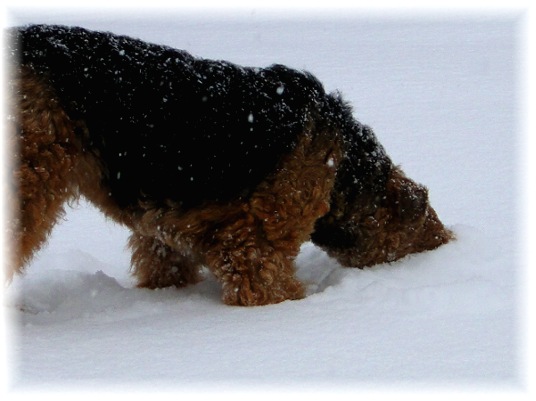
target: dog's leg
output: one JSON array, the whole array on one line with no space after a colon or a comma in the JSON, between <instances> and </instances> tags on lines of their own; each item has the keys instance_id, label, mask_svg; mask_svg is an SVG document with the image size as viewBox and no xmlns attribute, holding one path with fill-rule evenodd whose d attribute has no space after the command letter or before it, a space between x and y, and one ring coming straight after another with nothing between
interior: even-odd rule
<instances>
[{"instance_id":1,"label":"dog's leg","mask_svg":"<svg viewBox=\"0 0 536 401\"><path fill-rule=\"evenodd\" d=\"M55 98L51 90L28 70L24 70L9 83L13 86L12 98L8 99L8 142L10 146L8 160L12 173L8 180L7 200L8 221L7 226L8 238L11 242L10 266L7 272L8 279L16 272L20 272L23 266L42 245L56 222L63 212L63 204L77 194L77 185L73 181L73 173L76 163L78 150L74 133L73 125Z\"/></svg>"},{"instance_id":2,"label":"dog's leg","mask_svg":"<svg viewBox=\"0 0 536 401\"><path fill-rule=\"evenodd\" d=\"M212 238L205 254L205 263L222 284L223 288L222 298L225 303L232 305L259 305L282 302L287 299L298 299L304 296L303 286L294 276L294 269L293 260L297 253L296 245L293 241L285 246L277 241L273 242L267 239L261 223L251 214L245 213L232 222L228 220L225 227L217 230Z\"/></svg>"},{"instance_id":3,"label":"dog's leg","mask_svg":"<svg viewBox=\"0 0 536 401\"><path fill-rule=\"evenodd\" d=\"M137 224L137 229L130 239L130 246L133 251L132 262L140 287L156 288L172 285L182 285L195 280L198 267L193 261L201 260L223 284L223 298L226 303L236 305L255 305L280 302L286 299L300 298L304 295L301 285L293 276L292 256L282 249L276 251L270 243L263 231L262 222L249 211L249 206L241 202L234 202L227 205L212 204L182 214L173 209L147 209ZM179 257L184 253L188 253L189 258ZM171 262L180 260L180 266ZM297 252L292 248L292 254Z\"/></svg>"},{"instance_id":4,"label":"dog's leg","mask_svg":"<svg viewBox=\"0 0 536 401\"><path fill-rule=\"evenodd\" d=\"M303 286L295 277L294 260L298 253L302 243L308 239L313 230L315 221L329 210L329 201L334 182L336 167L340 155L332 136L304 134L297 144L293 152L283 158L276 173L269 177L259 185L247 203L242 205L242 210L232 215L211 234L206 253L206 264L223 284L223 299L225 303L235 305L259 305L276 303L289 299L296 299L304 296Z\"/></svg>"},{"instance_id":5,"label":"dog's leg","mask_svg":"<svg viewBox=\"0 0 536 401\"><path fill-rule=\"evenodd\" d=\"M199 282L201 280L199 274L201 266L191 255L183 255L178 251L174 249L155 238L141 235L137 233L133 233L129 240L129 245L132 250L132 266L133 272L138 280L138 287L151 288L162 288L171 286L182 287Z\"/></svg>"}]
</instances>

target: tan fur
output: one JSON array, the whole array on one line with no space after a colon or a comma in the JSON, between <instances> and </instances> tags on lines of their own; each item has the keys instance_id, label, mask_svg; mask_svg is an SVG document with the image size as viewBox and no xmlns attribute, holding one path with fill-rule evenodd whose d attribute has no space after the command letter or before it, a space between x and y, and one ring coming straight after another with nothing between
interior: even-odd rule
<instances>
[{"instance_id":1,"label":"tan fur","mask_svg":"<svg viewBox=\"0 0 536 401\"><path fill-rule=\"evenodd\" d=\"M80 148L74 134L74 126L60 106L51 89L23 67L18 79L12 81L13 89L9 92L15 96L7 99L8 126L9 150L14 156L8 160L12 167L12 176L8 177L7 202L8 213L11 217L7 226L8 236L11 240L10 244L12 261L7 274L9 279L14 272L20 271L22 267L41 246L55 223L63 212L63 204L78 191L74 172Z\"/></svg>"},{"instance_id":2,"label":"tan fur","mask_svg":"<svg viewBox=\"0 0 536 401\"><path fill-rule=\"evenodd\" d=\"M327 253L338 260L343 266L364 268L382 263L395 261L407 255L434 249L454 238L453 233L444 227L433 208L429 205L427 189L407 178L399 168L394 168L391 172L387 182L384 198L381 203L370 199L367 194L351 206L349 219L355 227L359 240L355 247L343 250L330 248L326 249ZM335 198L340 195L334 194Z\"/></svg>"}]
</instances>

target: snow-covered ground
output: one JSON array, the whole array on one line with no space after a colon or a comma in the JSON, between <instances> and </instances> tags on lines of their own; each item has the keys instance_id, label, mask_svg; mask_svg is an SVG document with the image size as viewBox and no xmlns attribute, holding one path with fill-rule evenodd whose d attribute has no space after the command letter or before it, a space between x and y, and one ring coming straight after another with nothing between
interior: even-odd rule
<instances>
[{"instance_id":1,"label":"snow-covered ground","mask_svg":"<svg viewBox=\"0 0 536 401\"><path fill-rule=\"evenodd\" d=\"M520 123L519 72L521 19L514 14L480 15L380 15L333 12L329 15L269 14L253 10L221 15L173 10L164 13L83 11L63 12L20 10L12 13L10 23L61 23L111 31L181 48L203 57L228 60L245 65L264 66L276 62L313 72L329 90L340 89L353 104L358 119L372 126L393 160L411 177L429 187L432 204L446 224L455 231L458 240L435 251L412 256L395 263L364 270L344 269L311 244L305 244L297 261L299 277L309 285L307 299L257 308L228 307L220 302L220 287L210 276L201 284L181 290L169 289L153 291L136 289L129 275L129 255L125 248L128 231L105 219L85 201L68 211L64 222L55 229L47 247L38 254L24 277L16 278L4 295L10 320L9 382L11 390L48 390L209 391L217 388L326 391L398 390L501 391L520 390L524 387L525 347L523 239L521 154L524 144Z\"/></svg>"}]
</instances>

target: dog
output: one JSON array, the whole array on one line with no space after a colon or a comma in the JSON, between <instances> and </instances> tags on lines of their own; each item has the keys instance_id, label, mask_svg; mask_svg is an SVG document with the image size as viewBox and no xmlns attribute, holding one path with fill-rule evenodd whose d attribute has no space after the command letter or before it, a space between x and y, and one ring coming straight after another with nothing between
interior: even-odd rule
<instances>
[{"instance_id":1,"label":"dog","mask_svg":"<svg viewBox=\"0 0 536 401\"><path fill-rule=\"evenodd\" d=\"M266 305L305 297L304 285L295 277L294 261L303 242L311 240L344 266L361 268L381 263L392 262L413 253L434 249L454 238L429 204L427 189L411 180L393 163L371 129L354 119L351 107L338 92L326 93L321 83L309 73L276 64L266 68L242 67L229 62L196 58L186 52L124 36L65 26L33 25L8 29L5 55L9 71L7 87L7 143L13 150L8 158L11 167L6 200L9 208L8 236L13 251L6 274L8 281L24 267L47 238L67 203L83 195L110 218L131 229L132 271L143 288L182 287L199 281L201 266L206 266L222 285L222 300L229 305Z\"/></svg>"}]
</instances>

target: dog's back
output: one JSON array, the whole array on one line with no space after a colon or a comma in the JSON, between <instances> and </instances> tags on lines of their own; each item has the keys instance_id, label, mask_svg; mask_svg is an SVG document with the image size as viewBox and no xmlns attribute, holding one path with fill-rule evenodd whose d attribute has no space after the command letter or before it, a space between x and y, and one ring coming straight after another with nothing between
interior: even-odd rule
<instances>
[{"instance_id":1,"label":"dog's back","mask_svg":"<svg viewBox=\"0 0 536 401\"><path fill-rule=\"evenodd\" d=\"M11 31L12 52L22 64L30 67L37 75L44 76L54 89L62 106L72 120L81 121L90 133L90 139L82 138L87 149L97 151L106 165L106 185L121 207L137 204L142 193L154 202L171 199L189 209L207 200L228 200L251 190L275 168L281 156L291 150L299 134L303 132L309 115L316 113L325 96L322 85L310 75L278 65L263 69L241 67L228 62L207 60L195 58L186 52L122 36L70 27L34 25Z\"/></svg>"}]
</instances>

